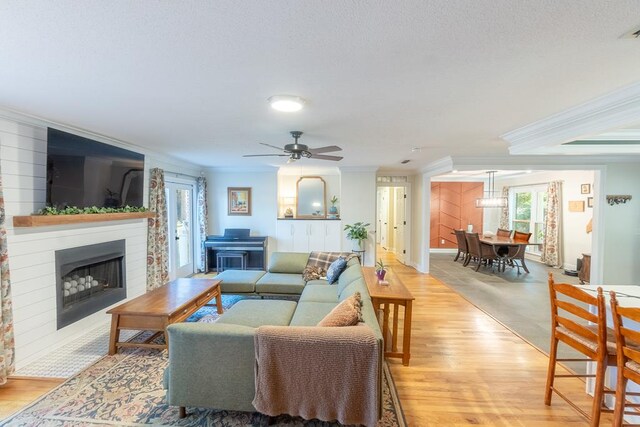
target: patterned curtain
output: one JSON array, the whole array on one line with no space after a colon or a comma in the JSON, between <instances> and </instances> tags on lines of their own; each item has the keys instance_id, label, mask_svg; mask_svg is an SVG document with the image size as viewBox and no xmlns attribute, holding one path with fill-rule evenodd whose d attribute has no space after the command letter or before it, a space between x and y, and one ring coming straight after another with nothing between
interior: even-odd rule
<instances>
[{"instance_id":1,"label":"patterned curtain","mask_svg":"<svg viewBox=\"0 0 640 427\"><path fill-rule=\"evenodd\" d=\"M157 215L148 220L147 266L147 289L148 291L165 285L168 281L168 263L167 214L166 197L164 177L164 170L157 168L150 170L149 210Z\"/></svg>"},{"instance_id":2,"label":"patterned curtain","mask_svg":"<svg viewBox=\"0 0 640 427\"><path fill-rule=\"evenodd\" d=\"M15 346L13 328L12 307L10 277L7 246L7 242L5 225L4 200L2 190L2 180L0 175L0 281L0 381L0 385L7 383L7 377L13 373L15 369Z\"/></svg>"},{"instance_id":3,"label":"patterned curtain","mask_svg":"<svg viewBox=\"0 0 640 427\"><path fill-rule=\"evenodd\" d=\"M548 265L560 268L563 264L562 255L562 241L561 237L562 215L562 201L561 199L562 185L561 181L553 181L548 184L547 195L547 209L545 225L544 224L545 233L541 257L541 261Z\"/></svg>"},{"instance_id":4,"label":"patterned curtain","mask_svg":"<svg viewBox=\"0 0 640 427\"><path fill-rule=\"evenodd\" d=\"M501 211L499 223L499 228L503 229L508 230L510 229L509 220L509 208L508 203L505 207L501 208ZM502 188L502 197L508 199L509 195L509 188L510 187L506 186Z\"/></svg>"},{"instance_id":5,"label":"patterned curtain","mask_svg":"<svg viewBox=\"0 0 640 427\"><path fill-rule=\"evenodd\" d=\"M204 241L206 240L208 224L207 194L207 185L205 177L199 177L197 180L197 193L196 197L197 205L197 213L199 229L199 241L201 242L200 249L200 256L198 262L198 269L201 273L206 271Z\"/></svg>"}]
</instances>

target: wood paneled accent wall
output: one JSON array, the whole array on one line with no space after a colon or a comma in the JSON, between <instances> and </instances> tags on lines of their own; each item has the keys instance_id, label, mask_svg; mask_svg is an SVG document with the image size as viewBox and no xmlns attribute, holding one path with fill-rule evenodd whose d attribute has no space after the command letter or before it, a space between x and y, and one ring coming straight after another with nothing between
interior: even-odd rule
<instances>
[{"instance_id":1,"label":"wood paneled accent wall","mask_svg":"<svg viewBox=\"0 0 640 427\"><path fill-rule=\"evenodd\" d=\"M473 230L482 233L483 219L483 209L475 207L475 199L483 197L485 185L481 182L432 182L431 188L430 248L457 248L457 242L451 230L462 228L466 229L468 224L473 224Z\"/></svg>"}]
</instances>

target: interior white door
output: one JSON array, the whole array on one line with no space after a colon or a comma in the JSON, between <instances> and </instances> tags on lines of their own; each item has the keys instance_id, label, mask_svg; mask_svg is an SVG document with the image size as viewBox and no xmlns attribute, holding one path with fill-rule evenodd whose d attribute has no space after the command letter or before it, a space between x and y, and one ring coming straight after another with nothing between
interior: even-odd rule
<instances>
[{"instance_id":1,"label":"interior white door","mask_svg":"<svg viewBox=\"0 0 640 427\"><path fill-rule=\"evenodd\" d=\"M394 243L395 255L399 262L405 263L405 241L406 211L406 191L404 187L396 187L394 192L395 196L394 217Z\"/></svg>"},{"instance_id":2,"label":"interior white door","mask_svg":"<svg viewBox=\"0 0 640 427\"><path fill-rule=\"evenodd\" d=\"M386 188L381 188L380 209L380 245L385 249L389 249L388 238L388 223L389 219L388 216L389 212L388 205L388 199L389 189L385 187Z\"/></svg>"},{"instance_id":3,"label":"interior white door","mask_svg":"<svg viewBox=\"0 0 640 427\"><path fill-rule=\"evenodd\" d=\"M169 275L171 280L180 277L187 277L195 272L194 256L195 217L194 210L194 185L185 184L173 182L165 182L167 201L168 228L169 246Z\"/></svg>"}]
</instances>

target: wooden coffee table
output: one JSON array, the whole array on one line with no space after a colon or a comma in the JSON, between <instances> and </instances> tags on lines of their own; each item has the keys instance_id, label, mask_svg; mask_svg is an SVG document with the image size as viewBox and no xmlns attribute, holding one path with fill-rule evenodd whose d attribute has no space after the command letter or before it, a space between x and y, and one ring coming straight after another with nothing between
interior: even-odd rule
<instances>
[{"instance_id":1,"label":"wooden coffee table","mask_svg":"<svg viewBox=\"0 0 640 427\"><path fill-rule=\"evenodd\" d=\"M115 354L120 347L141 347L161 349L168 348L168 336L165 328L172 323L182 322L214 298L216 299L217 312L221 315L223 311L219 284L222 280L181 278L173 281L162 287L149 292L109 310L107 314L112 314L112 320L109 347L109 355ZM143 343L119 342L120 331L124 329L155 331L153 335ZM152 340L164 332L165 344L152 344Z\"/></svg>"},{"instance_id":2,"label":"wooden coffee table","mask_svg":"<svg viewBox=\"0 0 640 427\"><path fill-rule=\"evenodd\" d=\"M380 284L375 273L375 268L371 267L363 267L364 276L374 309L378 310L382 310L383 316L381 328L384 340L384 353L385 357L400 358L405 366L409 365L412 319L412 303L415 298L391 269L387 270L385 281L389 284ZM402 350L398 352L399 314L399 306L404 307L404 316L402 336ZM393 307L392 323L392 327L390 330L390 308Z\"/></svg>"}]
</instances>

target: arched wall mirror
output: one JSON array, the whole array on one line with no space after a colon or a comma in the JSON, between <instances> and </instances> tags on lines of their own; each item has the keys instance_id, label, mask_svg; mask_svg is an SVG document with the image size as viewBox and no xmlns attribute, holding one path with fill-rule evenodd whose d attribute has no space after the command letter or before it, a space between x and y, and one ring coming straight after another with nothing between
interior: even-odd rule
<instances>
[{"instance_id":1,"label":"arched wall mirror","mask_svg":"<svg viewBox=\"0 0 640 427\"><path fill-rule=\"evenodd\" d=\"M321 177L313 176L299 178L297 182L297 218L326 218L326 186L325 182Z\"/></svg>"}]
</instances>

